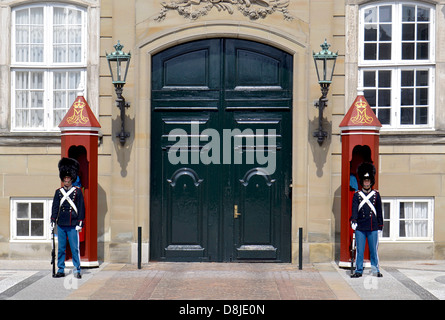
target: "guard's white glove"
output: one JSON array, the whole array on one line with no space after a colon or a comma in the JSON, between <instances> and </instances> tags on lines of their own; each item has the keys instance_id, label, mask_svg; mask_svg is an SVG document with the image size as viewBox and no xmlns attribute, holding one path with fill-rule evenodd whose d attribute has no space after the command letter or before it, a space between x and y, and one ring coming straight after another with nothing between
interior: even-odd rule
<instances>
[{"instance_id":1,"label":"guard's white glove","mask_svg":"<svg viewBox=\"0 0 445 320\"><path fill-rule=\"evenodd\" d=\"M75 230L80 232L82 228L81 226L77 226L76 225Z\"/></svg>"},{"instance_id":2,"label":"guard's white glove","mask_svg":"<svg viewBox=\"0 0 445 320\"><path fill-rule=\"evenodd\" d=\"M50 225L50 230L52 233L55 227L55 223L53 222L51 222Z\"/></svg>"},{"instance_id":3,"label":"guard's white glove","mask_svg":"<svg viewBox=\"0 0 445 320\"><path fill-rule=\"evenodd\" d=\"M357 223L353 222L351 224L351 228L355 231L357 227Z\"/></svg>"},{"instance_id":4,"label":"guard's white glove","mask_svg":"<svg viewBox=\"0 0 445 320\"><path fill-rule=\"evenodd\" d=\"M383 234L383 230L378 230L378 237L381 238Z\"/></svg>"}]
</instances>

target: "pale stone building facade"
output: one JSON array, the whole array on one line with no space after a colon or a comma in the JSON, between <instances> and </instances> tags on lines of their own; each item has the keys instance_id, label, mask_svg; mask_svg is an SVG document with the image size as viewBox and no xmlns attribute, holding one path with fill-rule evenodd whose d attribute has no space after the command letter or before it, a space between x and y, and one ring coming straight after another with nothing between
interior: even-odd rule
<instances>
[{"instance_id":1,"label":"pale stone building facade","mask_svg":"<svg viewBox=\"0 0 445 320\"><path fill-rule=\"evenodd\" d=\"M137 227L142 226L142 261L182 257L180 250L193 251L200 259L214 261L242 260L251 244L247 241L231 253L236 244L237 221L226 218L226 202L221 195L216 221L199 210L201 234L215 249L216 258L200 243L175 241L175 228L193 228L180 222L169 230L170 216L156 218L162 208L169 205L168 199L159 206L153 178L158 171L168 170L155 164L157 142L165 138L154 129L157 109L169 107L167 98L157 105L156 58L184 49L188 43L197 41L210 47L214 44L206 40L218 39L222 49L218 51L222 61L230 61L226 47L251 44L266 52L277 52L289 60L289 111L286 117L282 104L269 117L288 118L289 130L279 133L286 137L291 160L283 168L283 189L276 190L281 207L290 210L273 223L282 225L269 236L278 238L277 243L265 244L256 250L269 252L265 259L296 262L298 258L298 229L303 228L304 262L330 261L338 258L340 225L341 138L339 125L361 86L369 98L377 97L373 106L384 124L380 133L379 188L385 202L386 233L380 244L381 259L443 259L445 255L444 205L445 196L442 186L445 182L445 118L441 110L445 96L441 89L444 77L444 1L350 1L346 0L172 1L106 0L38 1L0 0L0 15L1 29L0 85L0 258L47 258L51 249L49 227L50 202L59 183L57 165L60 155L60 134L57 129L58 109L69 108L71 99L81 89L101 125L99 149L98 236L99 261L134 262L136 255ZM313 135L318 126L318 109L313 106L320 95L312 54L326 38L339 55L324 115L324 127L330 134L320 147ZM118 39L132 55L129 72L123 94L130 106L126 111L125 126L130 135L123 147L116 136L121 124L105 53L113 51ZM228 80L224 80L222 104L230 106ZM161 115L162 121L178 123L171 110ZM204 193L208 202L203 208L212 207L211 191L227 192L217 188ZM193 117L198 113L213 115L205 105L202 110L195 110L186 117ZM415 100L410 105L401 102L412 91ZM247 110L242 119L254 119L252 108ZM389 92L390 105L382 103ZM384 57L389 45L391 57ZM229 75L230 69L223 66L222 70ZM167 197L168 189L158 191ZM167 73L169 60L165 60L164 65ZM407 59L412 47L414 57ZM209 224L202 228L202 218ZM202 188L215 188L204 183ZM166 242L172 249L161 247Z\"/></svg>"}]
</instances>

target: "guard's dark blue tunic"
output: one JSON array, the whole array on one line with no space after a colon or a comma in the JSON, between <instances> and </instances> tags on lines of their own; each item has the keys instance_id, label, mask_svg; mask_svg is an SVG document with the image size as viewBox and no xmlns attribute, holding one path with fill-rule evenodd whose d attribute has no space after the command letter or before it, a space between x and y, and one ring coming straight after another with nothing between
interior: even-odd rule
<instances>
[{"instance_id":1,"label":"guard's dark blue tunic","mask_svg":"<svg viewBox=\"0 0 445 320\"><path fill-rule=\"evenodd\" d=\"M72 188L76 188L68 195L74 205L76 206L77 212L73 207L68 200L63 201L61 207L60 203L64 196L61 190L62 188L56 190L53 200L52 209L51 221L56 222L60 226L83 226L83 221L85 217L85 207L83 195L81 189L73 186ZM61 211L59 213L59 206ZM67 193L70 191L66 191Z\"/></svg>"},{"instance_id":2,"label":"guard's dark blue tunic","mask_svg":"<svg viewBox=\"0 0 445 320\"><path fill-rule=\"evenodd\" d=\"M350 219L352 223L357 223L357 230L364 231L374 231L383 229L383 218L381 198L379 192L376 190L369 191L375 193L368 199L369 203L364 199L370 194L362 190L362 192L357 191L354 194L352 202L352 214Z\"/></svg>"}]
</instances>

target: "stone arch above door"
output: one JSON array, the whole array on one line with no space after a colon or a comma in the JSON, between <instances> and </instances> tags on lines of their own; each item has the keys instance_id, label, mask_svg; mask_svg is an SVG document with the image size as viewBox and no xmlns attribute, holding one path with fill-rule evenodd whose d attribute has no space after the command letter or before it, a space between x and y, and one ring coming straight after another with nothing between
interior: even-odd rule
<instances>
[{"instance_id":1,"label":"stone arch above door","mask_svg":"<svg viewBox=\"0 0 445 320\"><path fill-rule=\"evenodd\" d=\"M308 117L307 76L306 66L308 62L309 52L307 41L307 36L304 32L296 30L293 34L280 32L280 30L269 27L255 25L251 23L225 21L224 23L215 21L211 23L192 23L181 29L176 28L159 32L155 34L147 35L137 44L137 50L133 52L137 79L136 84L137 100L132 104L138 114L136 118L135 135L139 137L135 142L136 171L150 173L150 109L151 56L170 47L183 43L201 39L224 37L236 38L250 40L270 45L292 54L294 67L293 78L293 130L292 149L301 151L292 155L293 170L292 179L294 185L300 185L299 190L305 190L307 186L307 175L306 170L308 161L307 148ZM135 183L139 186L136 196L136 207L138 219L146 222L147 208L149 204L150 192L149 182L144 175L137 175ZM308 198L305 192L297 192L292 192L292 225L305 224L305 215L296 216L295 212L306 212ZM298 228L292 230L292 239L297 239ZM297 243L292 242L292 252L296 252ZM300 168L297 175L296 168Z\"/></svg>"}]
</instances>

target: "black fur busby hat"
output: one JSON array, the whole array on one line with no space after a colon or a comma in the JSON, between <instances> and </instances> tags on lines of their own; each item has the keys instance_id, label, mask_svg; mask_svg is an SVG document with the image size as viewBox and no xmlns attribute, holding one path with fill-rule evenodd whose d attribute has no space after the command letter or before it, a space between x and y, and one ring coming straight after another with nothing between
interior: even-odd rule
<instances>
[{"instance_id":1,"label":"black fur busby hat","mask_svg":"<svg viewBox=\"0 0 445 320\"><path fill-rule=\"evenodd\" d=\"M358 166L357 173L359 180L360 184L363 185L363 180L366 179L370 179L371 181L371 188L375 183L375 178L376 170L374 165L370 163L364 162Z\"/></svg>"},{"instance_id":2,"label":"black fur busby hat","mask_svg":"<svg viewBox=\"0 0 445 320\"><path fill-rule=\"evenodd\" d=\"M77 160L70 158L65 158L65 157L60 160L58 164L59 172L59 176L62 181L63 181L64 177L69 176L71 177L73 182L75 182L76 181L80 166Z\"/></svg>"}]
</instances>

